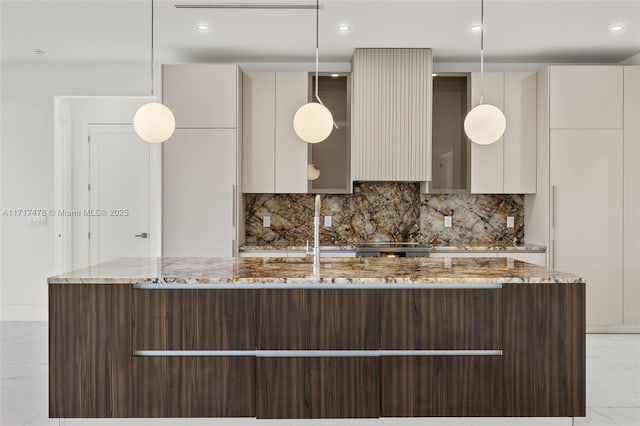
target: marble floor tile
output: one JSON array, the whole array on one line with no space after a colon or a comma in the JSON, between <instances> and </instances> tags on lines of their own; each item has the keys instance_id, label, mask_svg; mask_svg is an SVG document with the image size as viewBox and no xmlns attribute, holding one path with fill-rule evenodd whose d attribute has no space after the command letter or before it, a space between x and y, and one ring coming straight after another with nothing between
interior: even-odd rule
<instances>
[{"instance_id":1,"label":"marble floor tile","mask_svg":"<svg viewBox=\"0 0 640 426\"><path fill-rule=\"evenodd\" d=\"M424 419L336 420L288 420L218 419L48 419L48 330L46 322L0 322L0 426L167 426L171 425L190 426L345 426L349 425L364 426L520 426L571 426L571 419L487 418ZM575 426L640 426L640 335L617 335L589 334L587 338L587 417L575 419Z\"/></svg>"}]
</instances>

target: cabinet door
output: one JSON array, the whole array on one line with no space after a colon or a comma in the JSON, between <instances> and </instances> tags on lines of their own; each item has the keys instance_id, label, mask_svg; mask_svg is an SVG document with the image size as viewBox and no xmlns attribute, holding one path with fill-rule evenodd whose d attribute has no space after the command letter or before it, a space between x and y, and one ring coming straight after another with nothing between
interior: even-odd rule
<instances>
[{"instance_id":1,"label":"cabinet door","mask_svg":"<svg viewBox=\"0 0 640 426\"><path fill-rule=\"evenodd\" d=\"M300 107L308 102L308 93L309 89L308 72L277 72L275 79L276 94L275 101L275 156L276 160L275 177L275 193L307 193L307 164L308 148L307 143L301 140L296 134L293 127L293 119L296 112Z\"/></svg>"},{"instance_id":2,"label":"cabinet door","mask_svg":"<svg viewBox=\"0 0 640 426\"><path fill-rule=\"evenodd\" d=\"M507 125L504 137L504 193L513 194L536 193L537 149L536 145L537 135L537 89L537 76L535 72L509 72L504 74L504 109Z\"/></svg>"},{"instance_id":3,"label":"cabinet door","mask_svg":"<svg viewBox=\"0 0 640 426\"><path fill-rule=\"evenodd\" d=\"M504 137L489 145L481 145L471 142L471 193L495 194L504 192ZM484 104L492 104L504 111L504 73L484 73L484 78L481 84L480 73L472 73L471 78L472 100L471 104L473 108L480 104L481 95L484 94Z\"/></svg>"},{"instance_id":4,"label":"cabinet door","mask_svg":"<svg viewBox=\"0 0 640 426\"><path fill-rule=\"evenodd\" d=\"M132 366L130 297L131 287L125 284L104 285L67 284L63 285L49 285L49 418L61 418L130 417L132 408L131 393L133 384L131 380Z\"/></svg>"},{"instance_id":5,"label":"cabinet door","mask_svg":"<svg viewBox=\"0 0 640 426\"><path fill-rule=\"evenodd\" d=\"M587 325L621 325L623 297L622 281L623 201L623 149L622 130L552 130L550 134L550 180L552 187L552 227L556 230L552 265L554 269L568 271L587 278Z\"/></svg>"},{"instance_id":6,"label":"cabinet door","mask_svg":"<svg viewBox=\"0 0 640 426\"><path fill-rule=\"evenodd\" d=\"M550 129L621 129L623 125L623 66L550 66Z\"/></svg>"},{"instance_id":7,"label":"cabinet door","mask_svg":"<svg viewBox=\"0 0 640 426\"><path fill-rule=\"evenodd\" d=\"M234 230L235 224L234 211L236 175L236 129L177 129L173 136L163 146L163 255L167 257L232 257L234 250Z\"/></svg>"},{"instance_id":8,"label":"cabinet door","mask_svg":"<svg viewBox=\"0 0 640 426\"><path fill-rule=\"evenodd\" d=\"M495 417L502 416L502 356L434 356L432 357L381 357L381 417L387 417Z\"/></svg>"},{"instance_id":9,"label":"cabinet door","mask_svg":"<svg viewBox=\"0 0 640 426\"><path fill-rule=\"evenodd\" d=\"M196 64L188 65L183 64L179 65L163 65L163 101L174 113L177 128L237 128L237 121L238 69L236 65L226 64Z\"/></svg>"},{"instance_id":10,"label":"cabinet door","mask_svg":"<svg viewBox=\"0 0 640 426\"><path fill-rule=\"evenodd\" d=\"M132 390L132 417L255 417L255 357L135 357L133 361L133 380L135 384Z\"/></svg>"},{"instance_id":11,"label":"cabinet door","mask_svg":"<svg viewBox=\"0 0 640 426\"><path fill-rule=\"evenodd\" d=\"M503 367L504 391L504 416L579 417L585 416L586 408L585 387L585 289L591 285L587 279L587 284L504 284L503 289L504 314L503 318L504 334Z\"/></svg>"},{"instance_id":12,"label":"cabinet door","mask_svg":"<svg viewBox=\"0 0 640 426\"><path fill-rule=\"evenodd\" d=\"M256 414L258 418L284 419L289 418L375 418L380 416L380 378L379 359L374 357L324 358L301 358L258 358L256 369Z\"/></svg>"},{"instance_id":13,"label":"cabinet door","mask_svg":"<svg viewBox=\"0 0 640 426\"><path fill-rule=\"evenodd\" d=\"M640 66L625 66L624 71L625 79L624 112L625 116L624 125L624 305L623 309L624 315L623 321L625 325L640 325L640 274L640 213L640 119Z\"/></svg>"},{"instance_id":14,"label":"cabinet door","mask_svg":"<svg viewBox=\"0 0 640 426\"><path fill-rule=\"evenodd\" d=\"M274 108L275 90L275 72L244 72L243 77L243 135L243 193L274 193L276 161L275 154L275 112Z\"/></svg>"}]
</instances>

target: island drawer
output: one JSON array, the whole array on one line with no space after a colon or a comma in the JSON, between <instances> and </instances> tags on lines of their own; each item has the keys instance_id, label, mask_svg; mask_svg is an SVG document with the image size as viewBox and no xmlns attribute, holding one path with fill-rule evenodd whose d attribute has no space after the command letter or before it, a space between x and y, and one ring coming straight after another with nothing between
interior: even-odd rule
<instances>
[{"instance_id":1,"label":"island drawer","mask_svg":"<svg viewBox=\"0 0 640 426\"><path fill-rule=\"evenodd\" d=\"M134 357L133 363L132 408L132 417L255 417L255 357Z\"/></svg>"},{"instance_id":2,"label":"island drawer","mask_svg":"<svg viewBox=\"0 0 640 426\"><path fill-rule=\"evenodd\" d=\"M381 350L502 350L501 310L501 288L490 289L414 289L386 290L381 292L380 325Z\"/></svg>"},{"instance_id":3,"label":"island drawer","mask_svg":"<svg viewBox=\"0 0 640 426\"><path fill-rule=\"evenodd\" d=\"M365 290L297 289L287 290L260 290L257 297L257 348L268 350L374 350L379 349L379 304L380 290Z\"/></svg>"},{"instance_id":4,"label":"island drawer","mask_svg":"<svg viewBox=\"0 0 640 426\"><path fill-rule=\"evenodd\" d=\"M256 368L256 414L258 418L268 419L303 418L377 418L380 414L380 384L379 357L294 357L292 358L258 358Z\"/></svg>"},{"instance_id":5,"label":"island drawer","mask_svg":"<svg viewBox=\"0 0 640 426\"><path fill-rule=\"evenodd\" d=\"M493 417L502 415L502 356L425 356L423 357L381 357L381 417Z\"/></svg>"},{"instance_id":6,"label":"island drawer","mask_svg":"<svg viewBox=\"0 0 640 426\"><path fill-rule=\"evenodd\" d=\"M133 332L133 350L255 350L255 290L181 289L134 289L132 298Z\"/></svg>"}]
</instances>

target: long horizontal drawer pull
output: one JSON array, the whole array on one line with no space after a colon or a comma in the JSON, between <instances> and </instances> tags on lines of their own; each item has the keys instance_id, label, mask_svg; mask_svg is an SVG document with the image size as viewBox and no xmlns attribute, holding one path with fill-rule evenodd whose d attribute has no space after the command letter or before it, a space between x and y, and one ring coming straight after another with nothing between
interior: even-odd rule
<instances>
[{"instance_id":1,"label":"long horizontal drawer pull","mask_svg":"<svg viewBox=\"0 0 640 426\"><path fill-rule=\"evenodd\" d=\"M370 289L374 290L379 289L502 289L501 283L429 283L373 283L369 284L355 283L317 283L313 284L303 283L267 283L263 284L245 283L225 283L215 284L205 283L201 284L195 283L164 283L142 282L133 284L133 289L156 290L207 290L214 289L227 290L232 289L236 290L253 289L334 289Z\"/></svg>"},{"instance_id":2,"label":"long horizontal drawer pull","mask_svg":"<svg viewBox=\"0 0 640 426\"><path fill-rule=\"evenodd\" d=\"M313 357L381 357L394 356L398 357L413 356L502 356L502 350L135 350L133 356L146 357L227 357L240 356L268 358Z\"/></svg>"}]
</instances>

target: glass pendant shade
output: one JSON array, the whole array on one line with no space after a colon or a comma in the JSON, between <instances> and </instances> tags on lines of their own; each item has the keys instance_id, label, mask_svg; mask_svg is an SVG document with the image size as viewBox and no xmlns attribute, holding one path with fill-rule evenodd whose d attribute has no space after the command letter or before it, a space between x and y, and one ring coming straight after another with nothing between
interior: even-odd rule
<instances>
[{"instance_id":1,"label":"glass pendant shade","mask_svg":"<svg viewBox=\"0 0 640 426\"><path fill-rule=\"evenodd\" d=\"M313 164L308 164L308 168L307 172L308 176L308 180L315 180L319 178L320 174L320 169L316 166Z\"/></svg>"},{"instance_id":2,"label":"glass pendant shade","mask_svg":"<svg viewBox=\"0 0 640 426\"><path fill-rule=\"evenodd\" d=\"M464 121L464 129L467 136L472 142L482 145L489 145L499 140L503 135L506 129L506 119L502 111L496 106L489 104L481 104L472 109L467 115Z\"/></svg>"},{"instance_id":3,"label":"glass pendant shade","mask_svg":"<svg viewBox=\"0 0 640 426\"><path fill-rule=\"evenodd\" d=\"M145 141L151 143L162 143L171 137L175 129L175 118L171 110L161 103L152 102L142 105L135 114L133 122L136 133Z\"/></svg>"},{"instance_id":4,"label":"glass pendant shade","mask_svg":"<svg viewBox=\"0 0 640 426\"><path fill-rule=\"evenodd\" d=\"M333 118L329 109L320 103L310 102L300 107L295 114L293 122L295 133L304 141L308 143L318 143L323 141L331 134L333 127Z\"/></svg>"}]
</instances>

